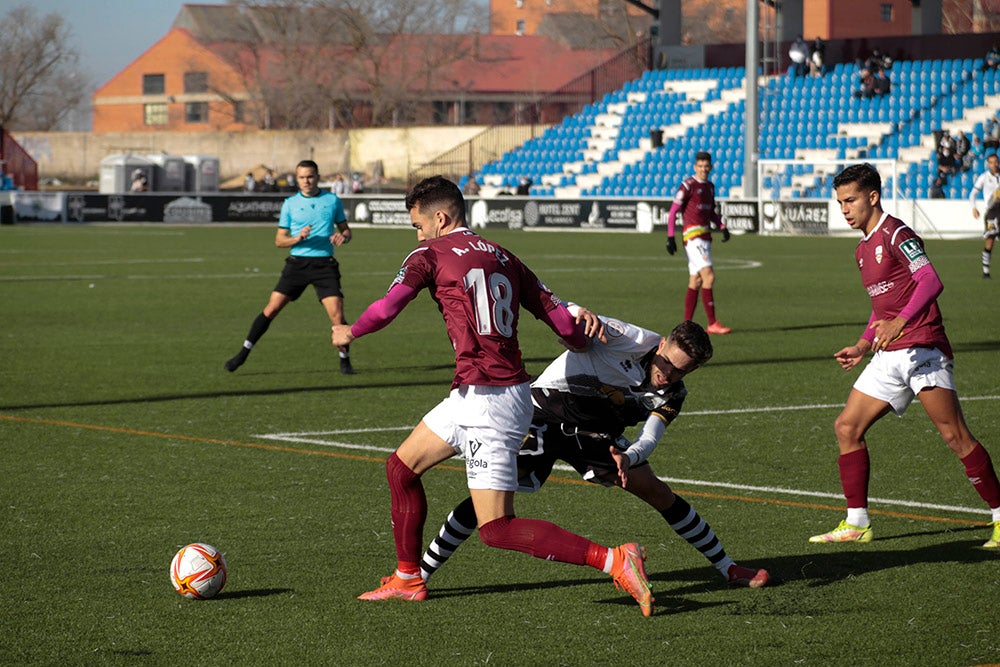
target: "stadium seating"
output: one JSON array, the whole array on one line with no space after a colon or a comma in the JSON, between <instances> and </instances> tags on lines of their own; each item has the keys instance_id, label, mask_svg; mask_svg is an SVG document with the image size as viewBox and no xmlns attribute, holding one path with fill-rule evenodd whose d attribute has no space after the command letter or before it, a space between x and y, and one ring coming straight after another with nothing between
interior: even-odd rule
<instances>
[{"instance_id":1,"label":"stadium seating","mask_svg":"<svg viewBox=\"0 0 1000 667\"><path fill-rule=\"evenodd\" d=\"M690 70L651 70L482 168L479 175L485 194L514 189L523 175L533 179L533 197L671 197L681 179L691 174L696 150L711 151L716 165L712 177L720 197L742 194L746 110L743 68L709 68ZM886 182L887 187L897 186L901 197L924 198L936 174L936 132L945 129L983 138L985 121L1000 110L1000 82L995 71L982 71L982 60L897 61L890 70L891 94L865 99L852 96L859 77L855 64L836 64L819 78L782 75L760 78L759 157L803 161L761 182L761 190L771 189L785 197L829 197L832 174L811 162L824 160L897 159L899 183ZM981 160L973 169L953 175L945 189L948 198L965 197L982 165Z\"/></svg>"}]
</instances>

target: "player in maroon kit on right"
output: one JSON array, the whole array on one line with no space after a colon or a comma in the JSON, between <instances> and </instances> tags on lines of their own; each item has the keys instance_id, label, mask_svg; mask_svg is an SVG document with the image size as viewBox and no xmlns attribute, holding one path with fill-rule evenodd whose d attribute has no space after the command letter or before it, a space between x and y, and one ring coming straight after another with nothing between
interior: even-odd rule
<instances>
[{"instance_id":1,"label":"player in maroon kit on right","mask_svg":"<svg viewBox=\"0 0 1000 667\"><path fill-rule=\"evenodd\" d=\"M867 508L870 465L865 434L874 423L891 411L901 416L916 396L942 437L963 463L968 478L992 512L992 537L983 546L987 548L1000 548L1000 485L989 454L974 437L965 422L955 388L952 351L936 299L944 288L924 249L922 239L900 220L881 210L881 181L878 171L868 163L848 167L834 178L835 195L849 226L863 233L855 253L864 286L871 298L873 313L859 341L838 351L834 357L846 371L855 367L871 349L875 351L872 359L858 378L834 426L840 453L838 461L848 517L829 533L813 536L810 542L871 542L873 535Z\"/></svg>"},{"instance_id":2,"label":"player in maroon kit on right","mask_svg":"<svg viewBox=\"0 0 1000 667\"><path fill-rule=\"evenodd\" d=\"M708 324L706 331L711 334L728 334L732 329L724 326L716 319L713 288L715 277L711 254L712 224L721 229L724 243L730 239L730 233L715 209L714 183L708 180L712 167L711 153L699 151L695 159L695 175L687 178L679 186L669 213L668 222L667 252L672 255L676 252L677 246L674 234L677 212L681 213L683 219L682 242L688 258L689 282L685 297L684 320L692 320L700 294L706 313Z\"/></svg>"},{"instance_id":3,"label":"player in maroon kit on right","mask_svg":"<svg viewBox=\"0 0 1000 667\"><path fill-rule=\"evenodd\" d=\"M443 315L457 361L450 395L430 411L385 463L391 499L391 516L398 563L394 574L383 579L380 588L361 595L362 600L425 600L428 592L420 573L423 530L428 507L420 476L438 463L459 454L465 458L468 485L478 521L480 538L487 546L524 552L543 559L590 566L611 574L616 585L632 594L645 616L651 616L654 602L644 567L644 548L633 542L610 549L545 521L514 516L514 493L518 486L516 458L522 441L527 434L533 412L528 375L522 363L517 333L520 306L542 320L573 349L583 349L603 329L597 317L585 309L577 317L515 256L467 228L465 201L457 185L438 175L419 182L405 199L420 244L404 261L386 296L370 305L354 324L333 326L332 341L337 347L386 326L425 287Z\"/></svg>"}]
</instances>

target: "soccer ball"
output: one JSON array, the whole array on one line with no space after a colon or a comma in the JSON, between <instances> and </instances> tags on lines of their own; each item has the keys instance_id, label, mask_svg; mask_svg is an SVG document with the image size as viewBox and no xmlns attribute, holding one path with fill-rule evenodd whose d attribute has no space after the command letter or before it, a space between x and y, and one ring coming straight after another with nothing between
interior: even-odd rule
<instances>
[{"instance_id":1,"label":"soccer ball","mask_svg":"<svg viewBox=\"0 0 1000 667\"><path fill-rule=\"evenodd\" d=\"M170 579L173 586L181 596L193 599L206 599L214 596L221 591L227 581L227 565L223 554L212 546L204 543L191 543L179 550L173 558L170 569Z\"/></svg>"}]
</instances>

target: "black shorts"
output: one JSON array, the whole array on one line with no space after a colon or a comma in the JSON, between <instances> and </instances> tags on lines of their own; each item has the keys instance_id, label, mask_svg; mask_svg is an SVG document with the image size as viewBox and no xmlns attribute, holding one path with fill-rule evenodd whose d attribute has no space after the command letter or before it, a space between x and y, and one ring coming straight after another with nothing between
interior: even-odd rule
<instances>
[{"instance_id":1,"label":"black shorts","mask_svg":"<svg viewBox=\"0 0 1000 667\"><path fill-rule=\"evenodd\" d=\"M585 480L608 485L595 477L607 473L617 473L617 465L609 450L610 446L615 444L616 438L608 434L580 431L571 426L552 423L532 424L519 452L518 461L519 491L536 491L549 476L557 459L570 464ZM632 467L636 468L649 464L644 461Z\"/></svg>"},{"instance_id":2,"label":"black shorts","mask_svg":"<svg viewBox=\"0 0 1000 667\"><path fill-rule=\"evenodd\" d=\"M274 291L284 294L292 301L297 300L309 285L313 286L319 300L332 296L343 297L341 286L341 277L338 263L334 257L305 257L289 256L286 261L280 277Z\"/></svg>"},{"instance_id":3,"label":"black shorts","mask_svg":"<svg viewBox=\"0 0 1000 667\"><path fill-rule=\"evenodd\" d=\"M987 224L992 222L995 226L1000 218L1000 201L994 198L992 202L987 209L984 215L984 219Z\"/></svg>"}]
</instances>

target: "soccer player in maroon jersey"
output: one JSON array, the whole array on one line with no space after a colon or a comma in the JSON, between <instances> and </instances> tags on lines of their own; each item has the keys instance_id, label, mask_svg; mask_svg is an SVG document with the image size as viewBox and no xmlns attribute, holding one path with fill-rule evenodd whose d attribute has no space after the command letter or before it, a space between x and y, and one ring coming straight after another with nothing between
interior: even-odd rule
<instances>
[{"instance_id":1,"label":"soccer player in maroon jersey","mask_svg":"<svg viewBox=\"0 0 1000 667\"><path fill-rule=\"evenodd\" d=\"M692 320L700 292L708 321L707 332L711 334L727 334L732 331L716 319L713 288L715 277L711 255L711 232L713 223L722 231L724 243L730 239L730 234L716 210L713 183L708 179L712 168L711 154L700 150L695 157L695 175L684 180L677 190L668 218L667 252L672 255L676 252L677 246L674 234L677 212L681 213L683 219L682 242L688 258L689 282L685 297L684 320Z\"/></svg>"},{"instance_id":2,"label":"soccer player in maroon jersey","mask_svg":"<svg viewBox=\"0 0 1000 667\"><path fill-rule=\"evenodd\" d=\"M380 588L361 595L362 600L426 600L428 590L420 574L423 529L428 507L420 476L435 465L457 454L465 457L468 483L478 522L481 540L488 546L524 552L540 558L594 567L612 575L616 586L628 591L639 603L644 616L651 615L654 601L644 569L644 548L633 542L609 549L546 521L514 517L514 493L518 486L516 461L521 442L528 432L532 413L529 377L523 365L516 331L521 306L544 322L574 350L586 347L589 335L600 335L600 321L588 310L574 318L565 305L513 254L467 229L465 201L457 185L438 175L419 182L405 200L420 244L404 261L386 296L370 305L352 326L334 325L331 342L338 347L384 327L425 287L443 315L456 358L456 368L450 395L430 411L385 463L391 498L391 514L398 564L394 574L383 579Z\"/></svg>"},{"instance_id":3,"label":"soccer player in maroon jersey","mask_svg":"<svg viewBox=\"0 0 1000 667\"><path fill-rule=\"evenodd\" d=\"M864 286L873 302L870 320L859 341L838 351L834 357L846 371L855 367L871 349L875 354L855 383L834 426L839 448L839 471L847 506L847 517L831 532L811 537L810 542L869 542L874 538L867 511L870 465L865 435L871 425L891 411L901 416L916 396L944 440L963 463L968 478L992 512L993 537L982 546L996 549L1000 544L1000 484L989 454L971 433L963 417L953 378L953 356L936 299L944 287L925 252L922 239L900 220L883 212L881 205L881 179L876 169L867 163L846 167L833 181L837 200L849 226L864 234L855 252Z\"/></svg>"}]
</instances>

